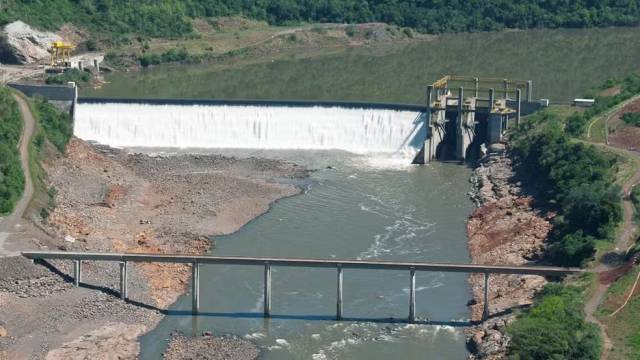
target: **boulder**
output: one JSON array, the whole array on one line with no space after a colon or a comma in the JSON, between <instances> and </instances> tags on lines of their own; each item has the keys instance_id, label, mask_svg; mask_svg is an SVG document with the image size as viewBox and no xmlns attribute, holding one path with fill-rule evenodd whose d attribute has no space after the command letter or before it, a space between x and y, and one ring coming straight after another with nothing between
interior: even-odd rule
<instances>
[{"instance_id":1,"label":"boulder","mask_svg":"<svg viewBox=\"0 0 640 360\"><path fill-rule=\"evenodd\" d=\"M27 64L36 63L50 58L49 48L53 42L62 40L61 37L52 32L46 32L35 30L27 24L21 21L15 21L5 26L0 34L0 62L12 64Z\"/></svg>"},{"instance_id":2,"label":"boulder","mask_svg":"<svg viewBox=\"0 0 640 360\"><path fill-rule=\"evenodd\" d=\"M4 337L8 335L8 332L4 327L0 326L0 337Z\"/></svg>"}]
</instances>

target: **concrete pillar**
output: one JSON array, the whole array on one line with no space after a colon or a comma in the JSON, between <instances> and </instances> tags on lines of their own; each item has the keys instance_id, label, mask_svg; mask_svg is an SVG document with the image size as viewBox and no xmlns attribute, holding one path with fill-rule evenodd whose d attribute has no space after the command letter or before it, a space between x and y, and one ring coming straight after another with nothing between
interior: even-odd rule
<instances>
[{"instance_id":1,"label":"concrete pillar","mask_svg":"<svg viewBox=\"0 0 640 360\"><path fill-rule=\"evenodd\" d=\"M494 111L493 110L495 99L494 90L495 89L491 88L489 90L489 103L488 114L490 114Z\"/></svg>"},{"instance_id":2,"label":"concrete pillar","mask_svg":"<svg viewBox=\"0 0 640 360\"><path fill-rule=\"evenodd\" d=\"M532 95L533 97L532 90L532 82L530 79L526 84L526 101L528 102L532 102Z\"/></svg>"},{"instance_id":3,"label":"concrete pillar","mask_svg":"<svg viewBox=\"0 0 640 360\"><path fill-rule=\"evenodd\" d=\"M341 320L343 317L343 270L342 265L338 265L337 270L337 309L336 316L337 320Z\"/></svg>"},{"instance_id":4,"label":"concrete pillar","mask_svg":"<svg viewBox=\"0 0 640 360\"><path fill-rule=\"evenodd\" d=\"M483 307L484 305L483 311L482 320L485 321L489 318L489 314L488 295L488 285L489 273L484 273L484 302Z\"/></svg>"},{"instance_id":5,"label":"concrete pillar","mask_svg":"<svg viewBox=\"0 0 640 360\"><path fill-rule=\"evenodd\" d=\"M120 269L120 296L122 300L126 300L128 296L127 293L127 263L128 262L124 261L119 263Z\"/></svg>"},{"instance_id":6,"label":"concrete pillar","mask_svg":"<svg viewBox=\"0 0 640 360\"><path fill-rule=\"evenodd\" d=\"M94 66L96 73L96 75L99 74L100 71L99 62L97 58L94 58Z\"/></svg>"},{"instance_id":7,"label":"concrete pillar","mask_svg":"<svg viewBox=\"0 0 640 360\"><path fill-rule=\"evenodd\" d=\"M199 276L200 264L195 261L192 265L192 313L196 316L199 312Z\"/></svg>"},{"instance_id":8,"label":"concrete pillar","mask_svg":"<svg viewBox=\"0 0 640 360\"><path fill-rule=\"evenodd\" d=\"M477 98L479 94L479 78L475 77L477 78L474 78L475 86L475 97Z\"/></svg>"},{"instance_id":9,"label":"concrete pillar","mask_svg":"<svg viewBox=\"0 0 640 360\"><path fill-rule=\"evenodd\" d=\"M521 89L517 89L516 92L516 127L519 127L521 118Z\"/></svg>"},{"instance_id":10,"label":"concrete pillar","mask_svg":"<svg viewBox=\"0 0 640 360\"><path fill-rule=\"evenodd\" d=\"M463 111L464 96L464 92L463 87L460 87L458 94L458 105L457 109L456 130L456 158L459 160L465 160L466 145L465 128L464 121L465 123L465 117Z\"/></svg>"},{"instance_id":11,"label":"concrete pillar","mask_svg":"<svg viewBox=\"0 0 640 360\"><path fill-rule=\"evenodd\" d=\"M503 127L503 116L499 113L489 113L487 120L487 140L488 144L498 143L502 141Z\"/></svg>"},{"instance_id":12,"label":"concrete pillar","mask_svg":"<svg viewBox=\"0 0 640 360\"><path fill-rule=\"evenodd\" d=\"M265 263L264 274L264 317L270 317L271 313L271 263Z\"/></svg>"},{"instance_id":13,"label":"concrete pillar","mask_svg":"<svg viewBox=\"0 0 640 360\"><path fill-rule=\"evenodd\" d=\"M427 97L426 115L425 122L425 138L423 156L423 164L429 163L432 158L432 154L431 149L432 149L431 142L433 141L431 117L432 98L433 86L428 84L426 97Z\"/></svg>"},{"instance_id":14,"label":"concrete pillar","mask_svg":"<svg viewBox=\"0 0 640 360\"><path fill-rule=\"evenodd\" d=\"M78 288L81 281L81 265L82 265L80 260L75 260L73 261L74 267L74 286Z\"/></svg>"},{"instance_id":15,"label":"concrete pillar","mask_svg":"<svg viewBox=\"0 0 640 360\"><path fill-rule=\"evenodd\" d=\"M410 282L409 303L409 322L413 323L416 319L415 312L415 303L416 299L415 294L415 276L416 272L414 268L410 268Z\"/></svg>"},{"instance_id":16,"label":"concrete pillar","mask_svg":"<svg viewBox=\"0 0 640 360\"><path fill-rule=\"evenodd\" d=\"M508 98L508 81L509 80L505 79L503 81L503 90L504 88L503 98L506 99Z\"/></svg>"}]
</instances>

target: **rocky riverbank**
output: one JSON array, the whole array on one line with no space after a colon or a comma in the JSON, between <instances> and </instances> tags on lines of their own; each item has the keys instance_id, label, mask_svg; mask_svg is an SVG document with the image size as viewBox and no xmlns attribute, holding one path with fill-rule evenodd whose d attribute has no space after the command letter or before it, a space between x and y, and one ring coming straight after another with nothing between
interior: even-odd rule
<instances>
[{"instance_id":1,"label":"rocky riverbank","mask_svg":"<svg viewBox=\"0 0 640 360\"><path fill-rule=\"evenodd\" d=\"M208 236L232 233L250 220L267 211L271 203L281 198L297 194L300 190L293 185L280 183L277 179L307 177L307 171L289 162L253 158L241 159L210 155L151 156L92 146L77 139L72 139L65 155L49 159L44 165L51 191L51 205L42 215L47 215L46 220L34 215L31 222L19 236L24 249L169 253L204 253L213 246ZM7 331L5 336L0 335L0 358L21 359L33 358L66 359L104 358L105 353L114 354L112 348L119 348L118 359L134 359L139 351L138 336L152 329L162 317L163 310L185 291L191 271L184 265L160 264L131 264L129 272L129 303L118 300L118 264L87 262L83 265L83 287L75 288L70 284L72 270L69 262L52 262L43 267L21 258L0 258L0 271L3 275L0 285L0 326ZM215 348L224 348L225 341L219 341ZM252 356L226 357L246 359Z\"/></svg>"},{"instance_id":2,"label":"rocky riverbank","mask_svg":"<svg viewBox=\"0 0 640 360\"><path fill-rule=\"evenodd\" d=\"M472 197L479 207L470 215L467 225L470 255L474 264L507 264L520 265L538 261L544 247L544 242L552 226L550 222L553 214L544 213L536 207L533 197L525 193L520 182L515 179L511 159L506 152L486 156L481 159L471 178L476 190ZM504 333L505 327L516 317L510 312L514 309L530 305L536 292L542 288L547 281L542 277L526 275L490 275L488 296L491 319L466 331L468 347L472 353L470 359L502 359L505 355L510 338ZM483 275L479 274L468 277L474 295L470 305L472 319L476 321L481 320L484 305L483 301L484 281Z\"/></svg>"}]
</instances>

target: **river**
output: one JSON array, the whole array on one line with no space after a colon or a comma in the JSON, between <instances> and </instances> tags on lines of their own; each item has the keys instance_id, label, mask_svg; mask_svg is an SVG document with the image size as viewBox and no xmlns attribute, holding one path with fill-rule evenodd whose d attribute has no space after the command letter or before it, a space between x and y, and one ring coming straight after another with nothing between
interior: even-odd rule
<instances>
[{"instance_id":1,"label":"river","mask_svg":"<svg viewBox=\"0 0 640 360\"><path fill-rule=\"evenodd\" d=\"M261 267L201 265L201 316L191 317L191 296L186 295L170 308L170 313L156 329L142 338L142 359L158 359L171 332L178 329L189 335L199 335L204 331L212 331L216 334L235 334L259 345L264 359L387 359L394 357L405 359L422 359L426 354L435 359L462 359L466 355L463 330L454 323L468 320L466 303L471 297L465 274L418 273L416 281L417 295L416 313L419 319L432 321L437 325L409 325L392 319L406 319L408 312L409 273L401 271L344 270L344 317L362 320L335 322L336 270L329 269L274 268L272 288L272 319L262 318L263 304L262 283L263 271ZM282 256L315 258L403 260L443 262L469 262L464 223L473 206L468 198L470 170L464 165L436 163L428 166L410 166L386 159L351 155L341 152L270 151L264 152L222 151L227 154L292 159L316 171L301 186L305 189L300 195L278 201L269 212L251 222L234 234L216 238L215 255Z\"/></svg>"}]
</instances>

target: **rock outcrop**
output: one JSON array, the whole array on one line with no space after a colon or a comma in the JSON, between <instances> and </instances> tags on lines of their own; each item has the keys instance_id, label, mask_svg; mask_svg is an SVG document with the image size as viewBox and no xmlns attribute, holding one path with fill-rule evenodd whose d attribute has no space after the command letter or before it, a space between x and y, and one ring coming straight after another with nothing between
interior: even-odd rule
<instances>
[{"instance_id":1,"label":"rock outcrop","mask_svg":"<svg viewBox=\"0 0 640 360\"><path fill-rule=\"evenodd\" d=\"M475 264L500 264L525 265L539 260L544 250L544 242L552 226L550 222L553 215L535 207L534 198L525 194L520 183L515 180L510 157L505 153L483 157L480 161L471 179L477 191L472 196L478 207L471 215L467 224L470 256ZM510 310L528 306L533 302L534 295L545 285L546 281L543 277L531 275L494 275L490 277L488 294L489 302L489 310L492 316L489 320L466 330L468 348L472 354L469 359L495 360L505 358L510 339L505 333L506 326L514 320L515 316ZM481 320L483 309L484 279L482 275L476 274L469 277L474 299L469 302L472 320Z\"/></svg>"},{"instance_id":2,"label":"rock outcrop","mask_svg":"<svg viewBox=\"0 0 640 360\"><path fill-rule=\"evenodd\" d=\"M22 21L15 21L5 26L0 35L0 62L12 64L30 64L39 62L48 59L50 55L48 50L52 42L61 40L61 37L52 32L48 32L38 31Z\"/></svg>"}]
</instances>

